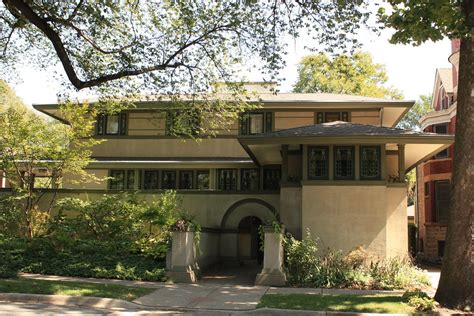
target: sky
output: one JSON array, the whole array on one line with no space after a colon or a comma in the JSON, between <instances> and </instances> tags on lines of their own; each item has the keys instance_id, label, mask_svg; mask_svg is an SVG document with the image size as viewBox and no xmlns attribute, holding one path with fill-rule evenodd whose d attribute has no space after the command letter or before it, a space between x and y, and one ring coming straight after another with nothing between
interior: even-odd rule
<instances>
[{"instance_id":1,"label":"sky","mask_svg":"<svg viewBox=\"0 0 474 316\"><path fill-rule=\"evenodd\" d=\"M448 39L434 43L429 42L417 47L406 45L393 45L388 42L390 31L384 30L379 37L369 32L361 34L362 50L369 52L372 56L375 63L385 64L389 80L388 84L402 91L406 100L416 100L421 94L431 94L433 86L436 68L451 67L448 58L450 54L450 43ZM51 72L38 70L31 68L21 68L19 75L20 82L13 83L13 87L18 95L29 105L33 103L54 103L58 100L56 94L59 89L59 83L54 80ZM287 41L288 45L287 66L282 72L283 81L278 89L282 92L290 92L297 78L297 64L302 57L311 53L303 48L306 42L305 38L294 40L290 38ZM249 72L246 76L249 81L258 81L262 78L258 74Z\"/></svg>"}]
</instances>

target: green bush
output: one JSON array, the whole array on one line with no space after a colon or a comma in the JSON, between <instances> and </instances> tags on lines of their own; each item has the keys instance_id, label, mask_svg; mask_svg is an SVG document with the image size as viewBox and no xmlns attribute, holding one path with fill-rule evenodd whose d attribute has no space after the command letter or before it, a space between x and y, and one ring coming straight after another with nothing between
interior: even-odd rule
<instances>
[{"instance_id":1,"label":"green bush","mask_svg":"<svg viewBox=\"0 0 474 316\"><path fill-rule=\"evenodd\" d=\"M328 249L325 253L317 254L318 248L317 241L311 238L309 230L304 239L300 241L290 236L285 237L285 246L287 273L289 284L296 286L307 286L328 288L341 287L371 289L403 289L430 284L428 276L420 269L415 266L410 258L392 258L385 260L379 260L360 247L346 255Z\"/></svg>"},{"instance_id":2,"label":"green bush","mask_svg":"<svg viewBox=\"0 0 474 316\"><path fill-rule=\"evenodd\" d=\"M432 311L435 307L435 301L432 299L424 292L419 289L410 289L405 292L402 297L402 300L408 304L409 305L413 307L418 311L423 312Z\"/></svg>"},{"instance_id":3,"label":"green bush","mask_svg":"<svg viewBox=\"0 0 474 316\"><path fill-rule=\"evenodd\" d=\"M0 274L2 278L15 276L17 272L24 272L67 276L124 279L130 280L165 281L165 264L163 260L158 260L135 253L132 253L120 243L91 240L74 240L66 247L62 246L60 241L50 238L34 238L30 240L17 238L0 240L0 260L2 264Z\"/></svg>"}]
</instances>

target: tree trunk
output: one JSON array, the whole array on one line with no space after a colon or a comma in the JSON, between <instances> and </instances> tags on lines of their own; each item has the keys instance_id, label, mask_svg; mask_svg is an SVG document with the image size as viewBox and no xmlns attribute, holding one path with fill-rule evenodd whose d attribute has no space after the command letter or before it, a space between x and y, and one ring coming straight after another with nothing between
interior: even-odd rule
<instances>
[{"instance_id":1,"label":"tree trunk","mask_svg":"<svg viewBox=\"0 0 474 316\"><path fill-rule=\"evenodd\" d=\"M443 262L439 286L435 298L441 305L452 308L465 309L471 309L474 302L474 251L473 247L474 229L474 138L474 1L463 1L463 12L472 35L461 40L456 125L455 148L454 165L451 192L451 202L447 230L445 255Z\"/></svg>"}]
</instances>

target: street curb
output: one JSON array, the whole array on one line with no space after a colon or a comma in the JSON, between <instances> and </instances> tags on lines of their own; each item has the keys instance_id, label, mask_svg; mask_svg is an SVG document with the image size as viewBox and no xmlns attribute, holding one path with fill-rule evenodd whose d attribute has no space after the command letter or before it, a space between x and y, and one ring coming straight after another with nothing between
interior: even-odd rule
<instances>
[{"instance_id":1,"label":"street curb","mask_svg":"<svg viewBox=\"0 0 474 316\"><path fill-rule=\"evenodd\" d=\"M149 309L150 307L133 303L124 300L107 298L58 295L31 294L17 293L0 293L0 301L18 302L27 303L40 303L58 305L73 305L116 310L142 310Z\"/></svg>"},{"instance_id":2,"label":"street curb","mask_svg":"<svg viewBox=\"0 0 474 316\"><path fill-rule=\"evenodd\" d=\"M410 314L397 314L375 313L353 312L322 311L303 310L287 309L264 308L260 308L255 310L241 313L242 314L248 314L250 315L255 312L259 315L288 315L290 314L294 316L303 315L328 316L369 316L382 315L387 316L406 315Z\"/></svg>"}]
</instances>

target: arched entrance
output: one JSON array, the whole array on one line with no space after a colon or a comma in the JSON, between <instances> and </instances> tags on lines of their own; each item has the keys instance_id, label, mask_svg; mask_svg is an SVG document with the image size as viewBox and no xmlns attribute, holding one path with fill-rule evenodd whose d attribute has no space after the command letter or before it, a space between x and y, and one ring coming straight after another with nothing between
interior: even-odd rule
<instances>
[{"instance_id":1,"label":"arched entrance","mask_svg":"<svg viewBox=\"0 0 474 316\"><path fill-rule=\"evenodd\" d=\"M255 216L247 216L242 219L239 223L238 228L238 257L241 265L244 264L256 264L260 265L263 260L263 251L259 248L261 248L259 232L259 228L262 224L262 220Z\"/></svg>"}]
</instances>

